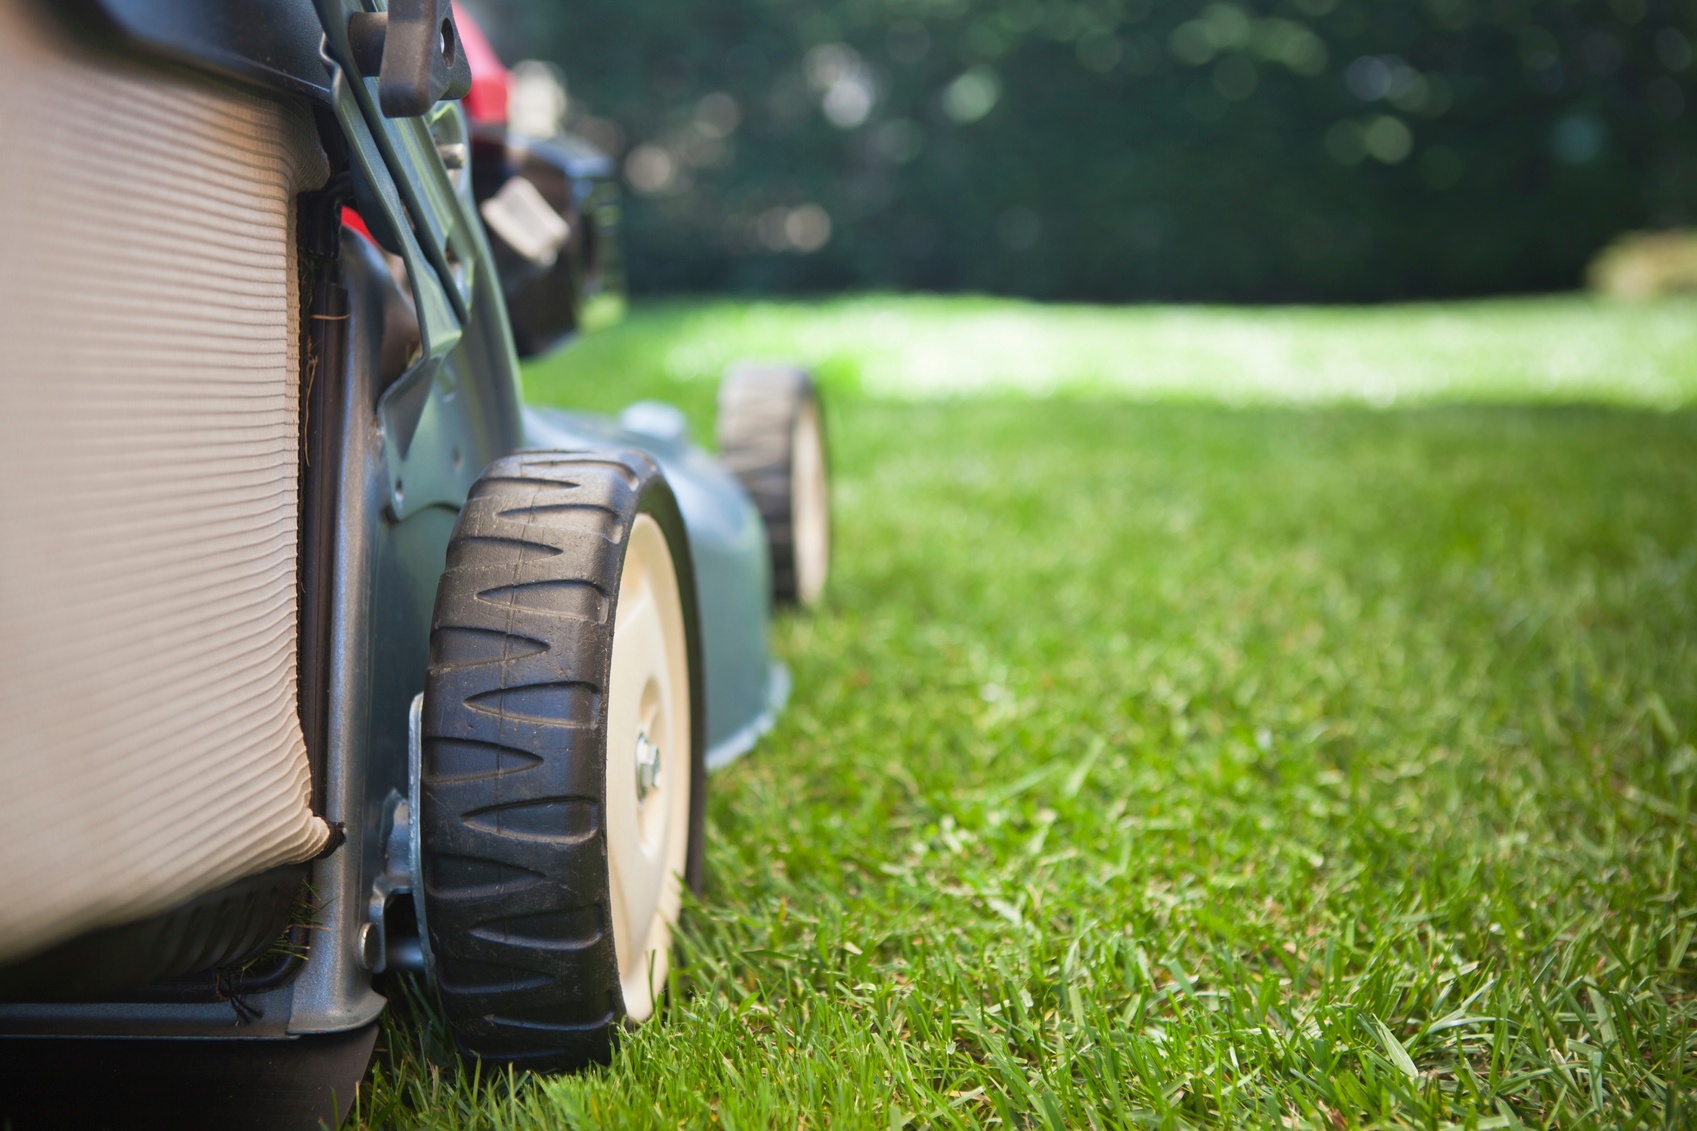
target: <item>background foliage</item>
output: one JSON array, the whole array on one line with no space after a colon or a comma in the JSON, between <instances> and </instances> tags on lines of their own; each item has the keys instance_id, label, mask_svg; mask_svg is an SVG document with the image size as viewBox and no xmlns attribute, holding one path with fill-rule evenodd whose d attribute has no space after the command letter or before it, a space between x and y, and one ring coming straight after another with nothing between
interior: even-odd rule
<instances>
[{"instance_id":1,"label":"background foliage","mask_svg":"<svg viewBox=\"0 0 1697 1131\"><path fill-rule=\"evenodd\" d=\"M485 0L475 6L506 58L552 58L568 73L579 127L619 153L632 189L627 237L638 290L788 291L857 287L980 290L1045 298L1349 300L1573 287L1591 253L1622 229L1686 223L1697 209L1697 138L1692 128L1697 5L1690 0L967 0L574 0L567 3Z\"/></svg>"}]
</instances>

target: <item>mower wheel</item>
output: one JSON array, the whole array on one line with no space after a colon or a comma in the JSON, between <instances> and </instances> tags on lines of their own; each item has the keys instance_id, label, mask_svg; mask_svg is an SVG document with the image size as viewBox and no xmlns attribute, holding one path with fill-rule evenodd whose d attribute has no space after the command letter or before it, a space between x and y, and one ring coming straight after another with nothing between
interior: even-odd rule
<instances>
[{"instance_id":1,"label":"mower wheel","mask_svg":"<svg viewBox=\"0 0 1697 1131\"><path fill-rule=\"evenodd\" d=\"M732 369L720 388L717 434L721 457L751 496L765 523L771 556L773 595L777 603L810 606L818 602L827 582L831 541L827 451L818 393L807 371L790 366L746 365Z\"/></svg>"},{"instance_id":2,"label":"mower wheel","mask_svg":"<svg viewBox=\"0 0 1697 1131\"><path fill-rule=\"evenodd\" d=\"M425 919L443 1010L461 1048L472 1055L541 1071L571 1068L610 1057L617 1026L648 1020L664 987L684 885L699 891L706 782L694 583L682 515L659 469L642 453L530 453L498 459L475 485L455 529L438 589L424 702L421 848Z\"/></svg>"}]
</instances>

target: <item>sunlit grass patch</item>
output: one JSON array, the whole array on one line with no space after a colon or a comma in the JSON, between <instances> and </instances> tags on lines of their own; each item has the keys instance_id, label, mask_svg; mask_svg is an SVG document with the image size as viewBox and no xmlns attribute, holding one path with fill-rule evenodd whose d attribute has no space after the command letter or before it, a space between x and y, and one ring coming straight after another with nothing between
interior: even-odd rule
<instances>
[{"instance_id":1,"label":"sunlit grass patch","mask_svg":"<svg viewBox=\"0 0 1697 1131\"><path fill-rule=\"evenodd\" d=\"M839 570L823 612L781 620L777 640L797 685L789 711L759 750L712 780L709 888L686 924L690 958L664 1020L629 1038L611 1068L554 1080L464 1084L421 1011L402 1023L363 1103L380 1127L1313 1127L1689 1126L1697 1044L1697 412L1558 405L1224 405L1068 396L903 402L843 394L833 404ZM713 384L666 368L702 307L673 307L531 374L531 391L611 407L643 394L680 398L707 436ZM867 384L836 354L834 381ZM1538 333L1499 331L1536 349Z\"/></svg>"},{"instance_id":2,"label":"sunlit grass patch","mask_svg":"<svg viewBox=\"0 0 1697 1131\"><path fill-rule=\"evenodd\" d=\"M699 395L734 361L748 356L799 359L815 366L836 384L882 398L915 399L990 394L1056 394L1217 401L1234 404L1419 404L1461 401L1595 402L1668 408L1697 400L1697 299L1632 305L1574 296L1354 308L1257 308L1053 306L990 298L867 296L818 303L709 300L638 305L624 323L589 337L571 351L532 366L532 392L550 398L591 380Z\"/></svg>"}]
</instances>

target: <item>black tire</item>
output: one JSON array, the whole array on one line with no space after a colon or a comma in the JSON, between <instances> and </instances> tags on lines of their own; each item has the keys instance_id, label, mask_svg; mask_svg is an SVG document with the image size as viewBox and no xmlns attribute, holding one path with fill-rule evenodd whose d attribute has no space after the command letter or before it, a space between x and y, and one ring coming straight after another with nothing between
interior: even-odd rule
<instances>
[{"instance_id":1,"label":"black tire","mask_svg":"<svg viewBox=\"0 0 1697 1131\"><path fill-rule=\"evenodd\" d=\"M808 372L792 366L748 364L730 370L719 391L717 437L722 461L735 473L759 510L766 528L770 552L773 599L778 605L814 605L823 592L830 556L830 515L828 497L828 455L819 395ZM798 458L807 428L816 436L819 482L812 485ZM809 509L823 512L809 519Z\"/></svg>"},{"instance_id":2,"label":"black tire","mask_svg":"<svg viewBox=\"0 0 1697 1131\"><path fill-rule=\"evenodd\" d=\"M682 517L658 468L640 452L521 453L493 463L474 487L456 526L437 593L423 711L421 866L427 926L441 1001L461 1050L531 1070L562 1070L607 1060L626 1010L616 948L607 820L608 706L621 573L639 514L658 522L675 567L686 640L690 720L689 803L684 883L699 892L706 790L704 726L694 581Z\"/></svg>"}]
</instances>

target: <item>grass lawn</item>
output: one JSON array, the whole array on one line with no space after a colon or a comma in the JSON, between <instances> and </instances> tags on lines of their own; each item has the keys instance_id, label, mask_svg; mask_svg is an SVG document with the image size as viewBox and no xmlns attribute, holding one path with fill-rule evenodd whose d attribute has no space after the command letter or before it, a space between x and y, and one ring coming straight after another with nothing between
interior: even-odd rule
<instances>
[{"instance_id":1,"label":"grass lawn","mask_svg":"<svg viewBox=\"0 0 1697 1131\"><path fill-rule=\"evenodd\" d=\"M1338 311L1100 310L966 300L874 298L816 305L671 304L649 308L528 373L532 398L608 409L650 395L679 402L709 438L714 374L735 355L797 356L819 365L832 389L838 552L826 609L778 624L777 647L796 677L792 706L759 750L712 780L708 889L686 922L689 963L663 1020L629 1038L611 1068L556 1080L462 1077L425 1008L393 1020L358 1121L369 1127L1317 1127L1693 1126L1696 1116L1697 1021L1697 410L1697 304L1615 308L1569 299Z\"/></svg>"}]
</instances>

